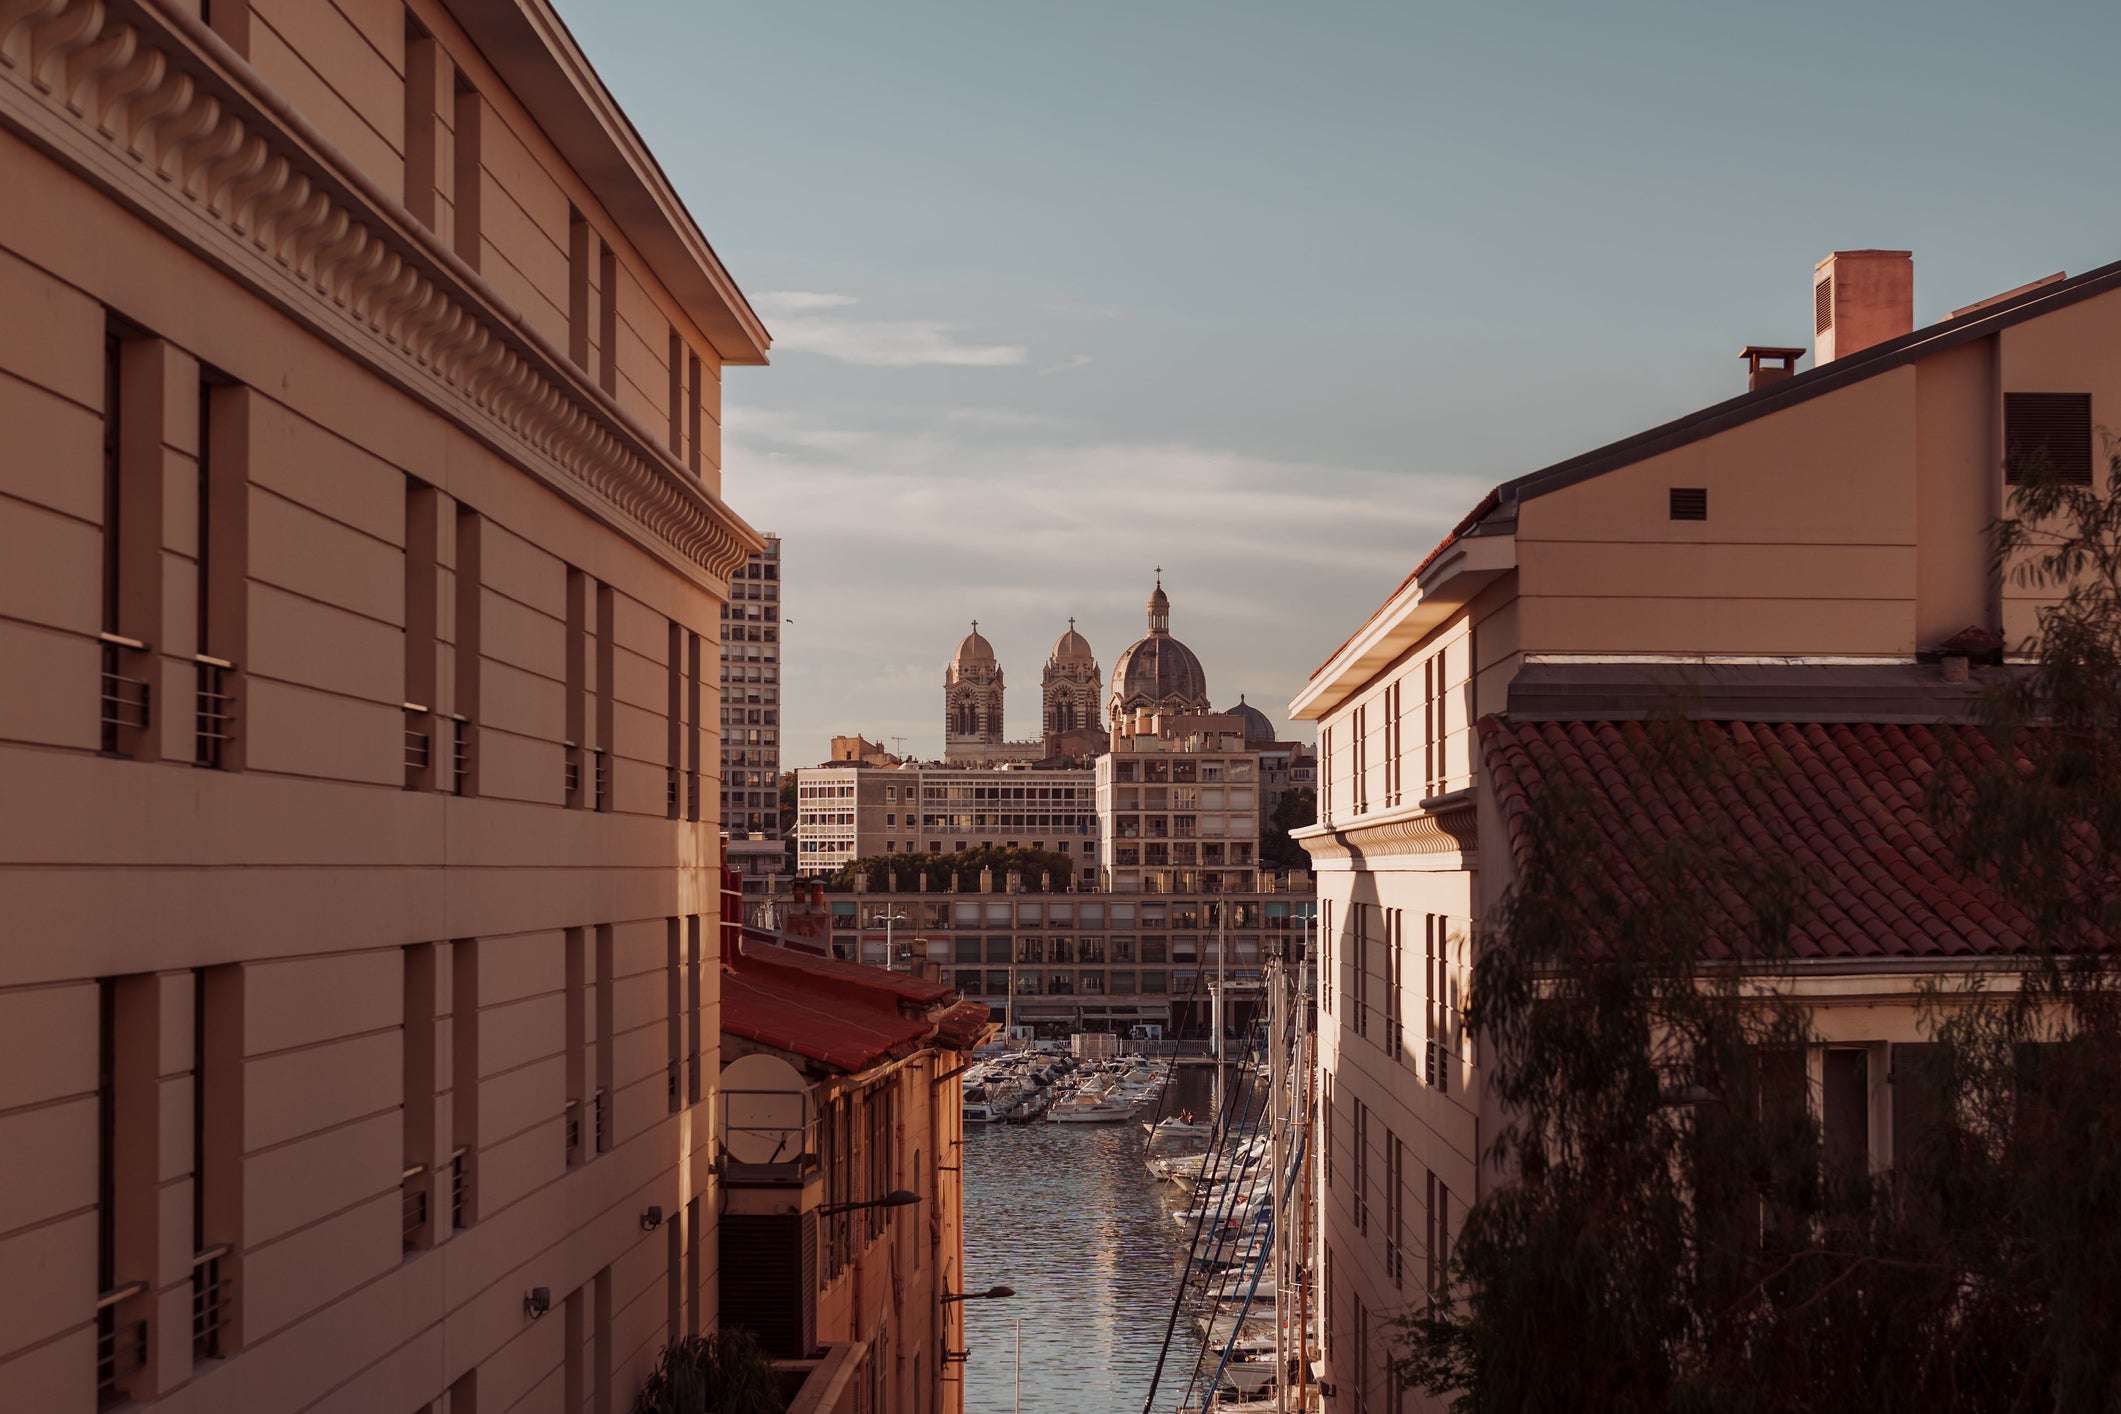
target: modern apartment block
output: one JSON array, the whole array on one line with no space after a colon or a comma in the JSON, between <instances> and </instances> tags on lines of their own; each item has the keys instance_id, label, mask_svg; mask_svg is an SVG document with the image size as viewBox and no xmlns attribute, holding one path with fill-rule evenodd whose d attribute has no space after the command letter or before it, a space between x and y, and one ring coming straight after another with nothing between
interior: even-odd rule
<instances>
[{"instance_id":1,"label":"modern apartment block","mask_svg":"<svg viewBox=\"0 0 2121 1414\"><path fill-rule=\"evenodd\" d=\"M1897 1129L1916 1103L1893 1083L1896 1048L1917 1042L1917 983L2020 945L2011 908L1951 875L1923 812L1923 783L2008 644L2027 641L2042 595L1991 573L1987 527L2003 512L2016 457L2038 452L2069 479L2092 480L2096 427L2121 421L2121 265L2022 288L1915 329L1908 253L1851 250L1821 261L1799 316L1815 322L1814 367L1791 372L1804 348L1748 346L1752 388L1742 396L1494 488L1326 660L1292 704L1292 715L1320 723L1320 823L1301 835L1318 868L1321 918L1318 1281L1329 1411L1400 1407L1379 1322L1434 1290L1465 1212L1496 1181L1479 1156L1498 1121L1463 1021L1474 939L1520 869L1514 820L1553 781L1573 783L1593 820L1655 830L1711 823L1805 865L1817 891L1794 944L1800 993L1815 1004L1808 1091L1834 1142L1876 1169L1893 1164ZM1783 777L1769 810L1747 793L1667 780L1643 740L1643 719L1674 712L1717 760Z\"/></svg>"},{"instance_id":2,"label":"modern apartment block","mask_svg":"<svg viewBox=\"0 0 2121 1414\"><path fill-rule=\"evenodd\" d=\"M781 539L769 533L763 550L751 556L730 582L730 600L722 608L721 679L723 685L721 822L728 839L729 864L742 876L747 912L782 890L787 880L786 849L780 826Z\"/></svg>"},{"instance_id":3,"label":"modern apartment block","mask_svg":"<svg viewBox=\"0 0 2121 1414\"><path fill-rule=\"evenodd\" d=\"M894 853L956 853L988 846L1016 846L1046 850L1080 859L1078 884L1093 888L1097 883L1099 827L1094 773L1090 768L960 767L909 763L895 766L848 765L805 768L797 772L798 873L803 876L828 875L856 859Z\"/></svg>"},{"instance_id":4,"label":"modern apartment block","mask_svg":"<svg viewBox=\"0 0 2121 1414\"><path fill-rule=\"evenodd\" d=\"M1059 1034L1151 1024L1182 1030L1206 1028L1210 1021L1209 988L1220 973L1236 984L1258 981L1265 949L1288 945L1299 956L1315 929L1315 898L1308 875L1266 873L1247 890L1210 896L1100 893L1010 893L1003 878L988 892L835 892L826 896L833 950L842 957L883 962L885 943L926 963L922 973L990 1006L994 1019L1046 1027ZM1218 955L1227 936L1229 957Z\"/></svg>"},{"instance_id":5,"label":"modern apartment block","mask_svg":"<svg viewBox=\"0 0 2121 1414\"><path fill-rule=\"evenodd\" d=\"M767 332L546 0L431 0L338 7L288 0L123 5L53 0L0 6L0 673L0 827L9 884L0 996L0 1409L434 1413L624 1408L660 1344L717 1319L710 1094L717 1068L716 626L730 581L764 545L720 497L722 369L765 362Z\"/></svg>"}]
</instances>

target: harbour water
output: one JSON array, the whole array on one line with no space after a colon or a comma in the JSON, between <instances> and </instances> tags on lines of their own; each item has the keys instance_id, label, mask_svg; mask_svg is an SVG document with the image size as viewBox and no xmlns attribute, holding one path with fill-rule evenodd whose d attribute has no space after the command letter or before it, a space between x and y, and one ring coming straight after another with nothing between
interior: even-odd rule
<instances>
[{"instance_id":1,"label":"harbour water","mask_svg":"<svg viewBox=\"0 0 2121 1414\"><path fill-rule=\"evenodd\" d=\"M1169 1317L1183 1235L1169 1217L1174 1189L1152 1183L1142 1166L1145 1137L1140 1123L1109 1125L1028 1124L967 1126L964 1152L966 1269L963 1289L979 1291L999 1283L1015 1288L1015 1298L966 1302L966 1414L1010 1414L1015 1408L1016 1322L1022 1320L1021 1410L1026 1414L1131 1414L1142 1409ZM1167 1411L1184 1385L1198 1341L1183 1317L1156 1404ZM1178 1089L1187 1107L1206 1110L1206 1075L1184 1075Z\"/></svg>"}]
</instances>

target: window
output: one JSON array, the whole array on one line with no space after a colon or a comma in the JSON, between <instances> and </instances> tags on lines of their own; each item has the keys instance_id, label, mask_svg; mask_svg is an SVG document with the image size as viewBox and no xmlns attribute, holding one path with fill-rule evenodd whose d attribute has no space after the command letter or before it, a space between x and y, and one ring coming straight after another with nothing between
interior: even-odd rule
<instances>
[{"instance_id":1,"label":"window","mask_svg":"<svg viewBox=\"0 0 2121 1414\"><path fill-rule=\"evenodd\" d=\"M1401 803L1403 766L1401 746L1401 683L1395 681L1387 687L1384 698L1384 753L1386 808L1394 808Z\"/></svg>"},{"instance_id":2,"label":"window","mask_svg":"<svg viewBox=\"0 0 2121 1414\"><path fill-rule=\"evenodd\" d=\"M1403 911L1398 909L1384 910L1385 938L1387 948L1385 1048L1397 1062L1405 1060L1404 1028L1403 974L1404 962Z\"/></svg>"},{"instance_id":3,"label":"window","mask_svg":"<svg viewBox=\"0 0 2121 1414\"><path fill-rule=\"evenodd\" d=\"M1367 792L1367 706L1359 706L1354 711L1351 729L1352 742L1351 785L1352 808L1355 814L1365 813L1368 805Z\"/></svg>"},{"instance_id":4,"label":"window","mask_svg":"<svg viewBox=\"0 0 2121 1414\"><path fill-rule=\"evenodd\" d=\"M1433 1171L1426 1171L1426 1209L1425 1230L1427 1253L1427 1292L1432 1299L1441 1296L1447 1278L1449 1233L1448 1224L1449 1195L1447 1185L1440 1181Z\"/></svg>"},{"instance_id":5,"label":"window","mask_svg":"<svg viewBox=\"0 0 2121 1414\"><path fill-rule=\"evenodd\" d=\"M1386 1211L1385 1224L1386 1272L1395 1290L1403 1290L1404 1220L1404 1155L1402 1141L1387 1127L1385 1149L1386 1163L1385 1186Z\"/></svg>"},{"instance_id":6,"label":"window","mask_svg":"<svg viewBox=\"0 0 2121 1414\"><path fill-rule=\"evenodd\" d=\"M1369 1007L1369 919L1377 906L1357 903L1350 905L1353 927L1353 953L1351 964L1355 1014L1354 1029L1357 1035L1366 1037Z\"/></svg>"},{"instance_id":7,"label":"window","mask_svg":"<svg viewBox=\"0 0 2121 1414\"><path fill-rule=\"evenodd\" d=\"M1368 1233L1367 1143L1369 1111L1364 1101L1358 1097L1354 1102L1352 1143L1353 1191L1353 1210L1357 1232Z\"/></svg>"},{"instance_id":8,"label":"window","mask_svg":"<svg viewBox=\"0 0 2121 1414\"><path fill-rule=\"evenodd\" d=\"M2005 393L2005 484L2017 484L2025 471L2039 467L2074 485L2092 484L2091 398L2087 393Z\"/></svg>"}]
</instances>

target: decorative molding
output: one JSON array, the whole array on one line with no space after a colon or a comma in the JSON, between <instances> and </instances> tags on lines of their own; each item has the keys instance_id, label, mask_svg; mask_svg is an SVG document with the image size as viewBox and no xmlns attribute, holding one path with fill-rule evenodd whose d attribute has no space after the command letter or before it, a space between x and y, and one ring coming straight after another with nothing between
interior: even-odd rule
<instances>
[{"instance_id":1,"label":"decorative molding","mask_svg":"<svg viewBox=\"0 0 2121 1414\"><path fill-rule=\"evenodd\" d=\"M724 582L764 542L600 391L593 390L471 270L414 227L261 82L219 42L187 15L165 15L137 0L0 0L0 118L279 303L474 428L523 463L581 491Z\"/></svg>"},{"instance_id":2,"label":"decorative molding","mask_svg":"<svg viewBox=\"0 0 2121 1414\"><path fill-rule=\"evenodd\" d=\"M1386 856L1464 855L1469 866L1477 852L1476 812L1469 803L1434 814L1414 813L1376 821L1334 822L1305 835L1301 841L1316 863L1346 861L1353 863Z\"/></svg>"}]
</instances>

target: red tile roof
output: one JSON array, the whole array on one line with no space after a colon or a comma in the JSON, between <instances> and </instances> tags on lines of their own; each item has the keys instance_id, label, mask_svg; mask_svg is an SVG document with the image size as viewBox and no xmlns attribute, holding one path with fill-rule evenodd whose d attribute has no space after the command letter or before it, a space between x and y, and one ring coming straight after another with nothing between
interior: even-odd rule
<instances>
[{"instance_id":1,"label":"red tile roof","mask_svg":"<svg viewBox=\"0 0 2121 1414\"><path fill-rule=\"evenodd\" d=\"M1705 824L1721 838L1790 860L1815 882L1791 949L1798 958L1931 957L2025 951L2034 936L2025 915L1986 886L1957 873L1951 852L1926 818L1924 796L1949 740L1991 762L1995 751L1979 730L1957 726L1690 722L1726 778L1714 784L1682 782L1654 759L1652 726L1641 722L1585 721L1524 722L1488 717L1478 724L1484 759L1502 807L1513 858L1524 860L1525 813L1531 796L1558 779L1581 789L1603 835L1614 844L1612 867L1627 874L1631 855L1645 843ZM1711 918L1728 923L1734 939L1746 932L1747 904L1735 896L1710 903Z\"/></svg>"},{"instance_id":2,"label":"red tile roof","mask_svg":"<svg viewBox=\"0 0 2121 1414\"><path fill-rule=\"evenodd\" d=\"M944 1007L956 995L952 988L877 969L746 940L737 957L722 969L721 1031L852 1073L934 1044L957 1050L984 1038L960 1012L975 1006L984 1022L988 1008L975 1002Z\"/></svg>"}]
</instances>

